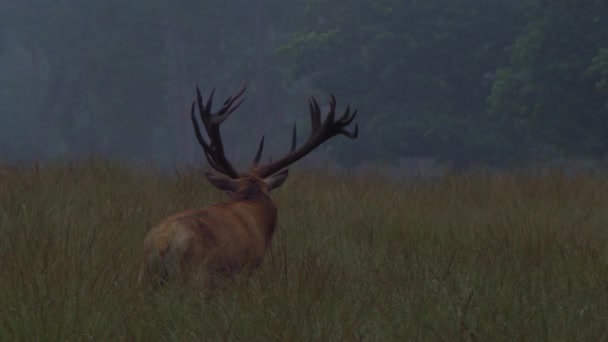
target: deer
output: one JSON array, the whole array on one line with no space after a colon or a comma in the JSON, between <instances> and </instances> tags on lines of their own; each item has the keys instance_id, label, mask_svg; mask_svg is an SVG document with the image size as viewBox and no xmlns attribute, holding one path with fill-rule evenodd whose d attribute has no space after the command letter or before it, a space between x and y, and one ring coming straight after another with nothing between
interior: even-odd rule
<instances>
[{"instance_id":1,"label":"deer","mask_svg":"<svg viewBox=\"0 0 608 342\"><path fill-rule=\"evenodd\" d=\"M243 103L244 98L239 100L247 88L244 83L232 96L228 97L217 111L212 114L214 87L204 104L198 84L196 88L196 97L191 106L190 115L196 138L208 163L217 173L206 172L205 176L213 187L228 193L229 200L204 207L179 212L163 219L147 232L143 244L143 256L138 279L139 285L152 281L163 284L172 279L188 280L201 276L208 278L223 274L251 273L260 266L269 247L277 224L277 208L269 194L284 183L288 176L288 167L334 136L342 135L355 140L358 135L358 123L352 132L345 129L356 118L357 110L351 112L349 104L340 118L335 120L336 98L331 94L328 113L322 120L320 108L313 96L309 97L311 132L305 143L296 149L296 125L293 126L290 152L283 157L262 166L260 162L264 146L264 134L261 140L249 171L239 172L226 157L219 126ZM196 106L209 142L205 140L195 114Z\"/></svg>"}]
</instances>

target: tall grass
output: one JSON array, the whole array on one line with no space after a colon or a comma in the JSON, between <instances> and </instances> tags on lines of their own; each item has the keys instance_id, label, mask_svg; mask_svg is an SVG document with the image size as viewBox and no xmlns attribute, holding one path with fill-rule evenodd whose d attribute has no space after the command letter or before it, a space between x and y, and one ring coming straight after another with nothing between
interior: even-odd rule
<instances>
[{"instance_id":1,"label":"tall grass","mask_svg":"<svg viewBox=\"0 0 608 342\"><path fill-rule=\"evenodd\" d=\"M348 176L322 172L293 172L284 186L271 194L279 209L279 226L271 250L260 269L252 277L238 277L224 287L208 292L171 284L154 293L135 286L144 235L153 224L168 214L225 199L225 194L210 187L196 169L172 178L153 171L134 170L107 160L57 164L40 167L4 167L0 171L0 341L27 340L281 340L446 340L498 341L503 340L571 340L596 341L608 338L608 181L598 176L523 173L506 175L468 174L424 181L396 182L375 174Z\"/></svg>"}]
</instances>

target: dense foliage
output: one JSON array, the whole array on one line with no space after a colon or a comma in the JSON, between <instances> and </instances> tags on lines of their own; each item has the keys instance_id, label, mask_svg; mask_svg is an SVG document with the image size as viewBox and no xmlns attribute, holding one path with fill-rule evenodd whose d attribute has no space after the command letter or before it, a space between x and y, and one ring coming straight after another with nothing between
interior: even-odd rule
<instances>
[{"instance_id":1,"label":"dense foliage","mask_svg":"<svg viewBox=\"0 0 608 342\"><path fill-rule=\"evenodd\" d=\"M189 124L188 110L196 82L206 94L216 84L221 98L247 80L250 98L236 118L225 125L234 158L249 157L251 144L264 132L272 132L277 150L290 136L283 131L297 118L302 129L307 129L306 96L313 94L325 103L328 93L336 93L339 105L352 104L359 108L362 137L355 143L332 142L326 150L344 163L355 164L364 159L388 161L403 157L430 156L465 166L474 163L500 164L575 155L603 159L608 152L608 3L604 1L478 0L351 0L163 1L63 1L0 1L0 159L52 158L90 153L171 164L200 158Z\"/></svg>"}]
</instances>

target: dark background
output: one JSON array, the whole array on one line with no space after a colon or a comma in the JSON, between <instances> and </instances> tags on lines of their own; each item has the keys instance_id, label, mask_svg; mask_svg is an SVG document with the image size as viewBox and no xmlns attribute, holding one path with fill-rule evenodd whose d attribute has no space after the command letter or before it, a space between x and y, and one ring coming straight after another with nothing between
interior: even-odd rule
<instances>
[{"instance_id":1,"label":"dark background","mask_svg":"<svg viewBox=\"0 0 608 342\"><path fill-rule=\"evenodd\" d=\"M344 166L401 164L405 160L428 160L458 169L481 165L503 167L572 159L601 163L608 155L608 1L522 0L306 0L209 0L205 1L117 0L0 0L0 161L25 162L75 158L92 155L166 167L202 161L202 152L196 143L189 119L189 107L198 83L205 96L217 85L217 104L247 81L247 101L222 127L230 159L243 166L251 161L259 138L266 132L268 152L275 158L288 149L291 125L296 120L301 143L309 132L307 97L312 94L325 106L331 93L336 94L340 111L349 103L359 110L360 137L354 142L339 136L305 159L309 163L332 161Z\"/></svg>"}]
</instances>

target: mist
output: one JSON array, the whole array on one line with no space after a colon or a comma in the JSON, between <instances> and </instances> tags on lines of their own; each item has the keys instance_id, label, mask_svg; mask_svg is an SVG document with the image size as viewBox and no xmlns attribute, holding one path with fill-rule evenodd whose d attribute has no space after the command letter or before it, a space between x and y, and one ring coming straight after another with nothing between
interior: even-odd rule
<instances>
[{"instance_id":1,"label":"mist","mask_svg":"<svg viewBox=\"0 0 608 342\"><path fill-rule=\"evenodd\" d=\"M288 153L294 123L300 145L309 135L308 96L314 96L326 114L331 93L337 97L337 116L347 108L356 109L360 133L356 141L337 136L297 163L299 167L333 166L341 169L391 167L398 173L420 174L475 167L509 168L524 165L559 165L573 161L588 168L606 164L608 149L608 3L596 1L573 3L525 0L329 1L258 0L254 1L81 1L53 2L38 0L0 1L0 162L23 163L69 160L93 156L167 168L206 164L190 122L190 108L198 85L205 101L215 88L215 109L244 83L247 87L245 103L221 126L228 157L238 168L248 168L262 135L266 135L264 161Z\"/></svg>"}]
</instances>

